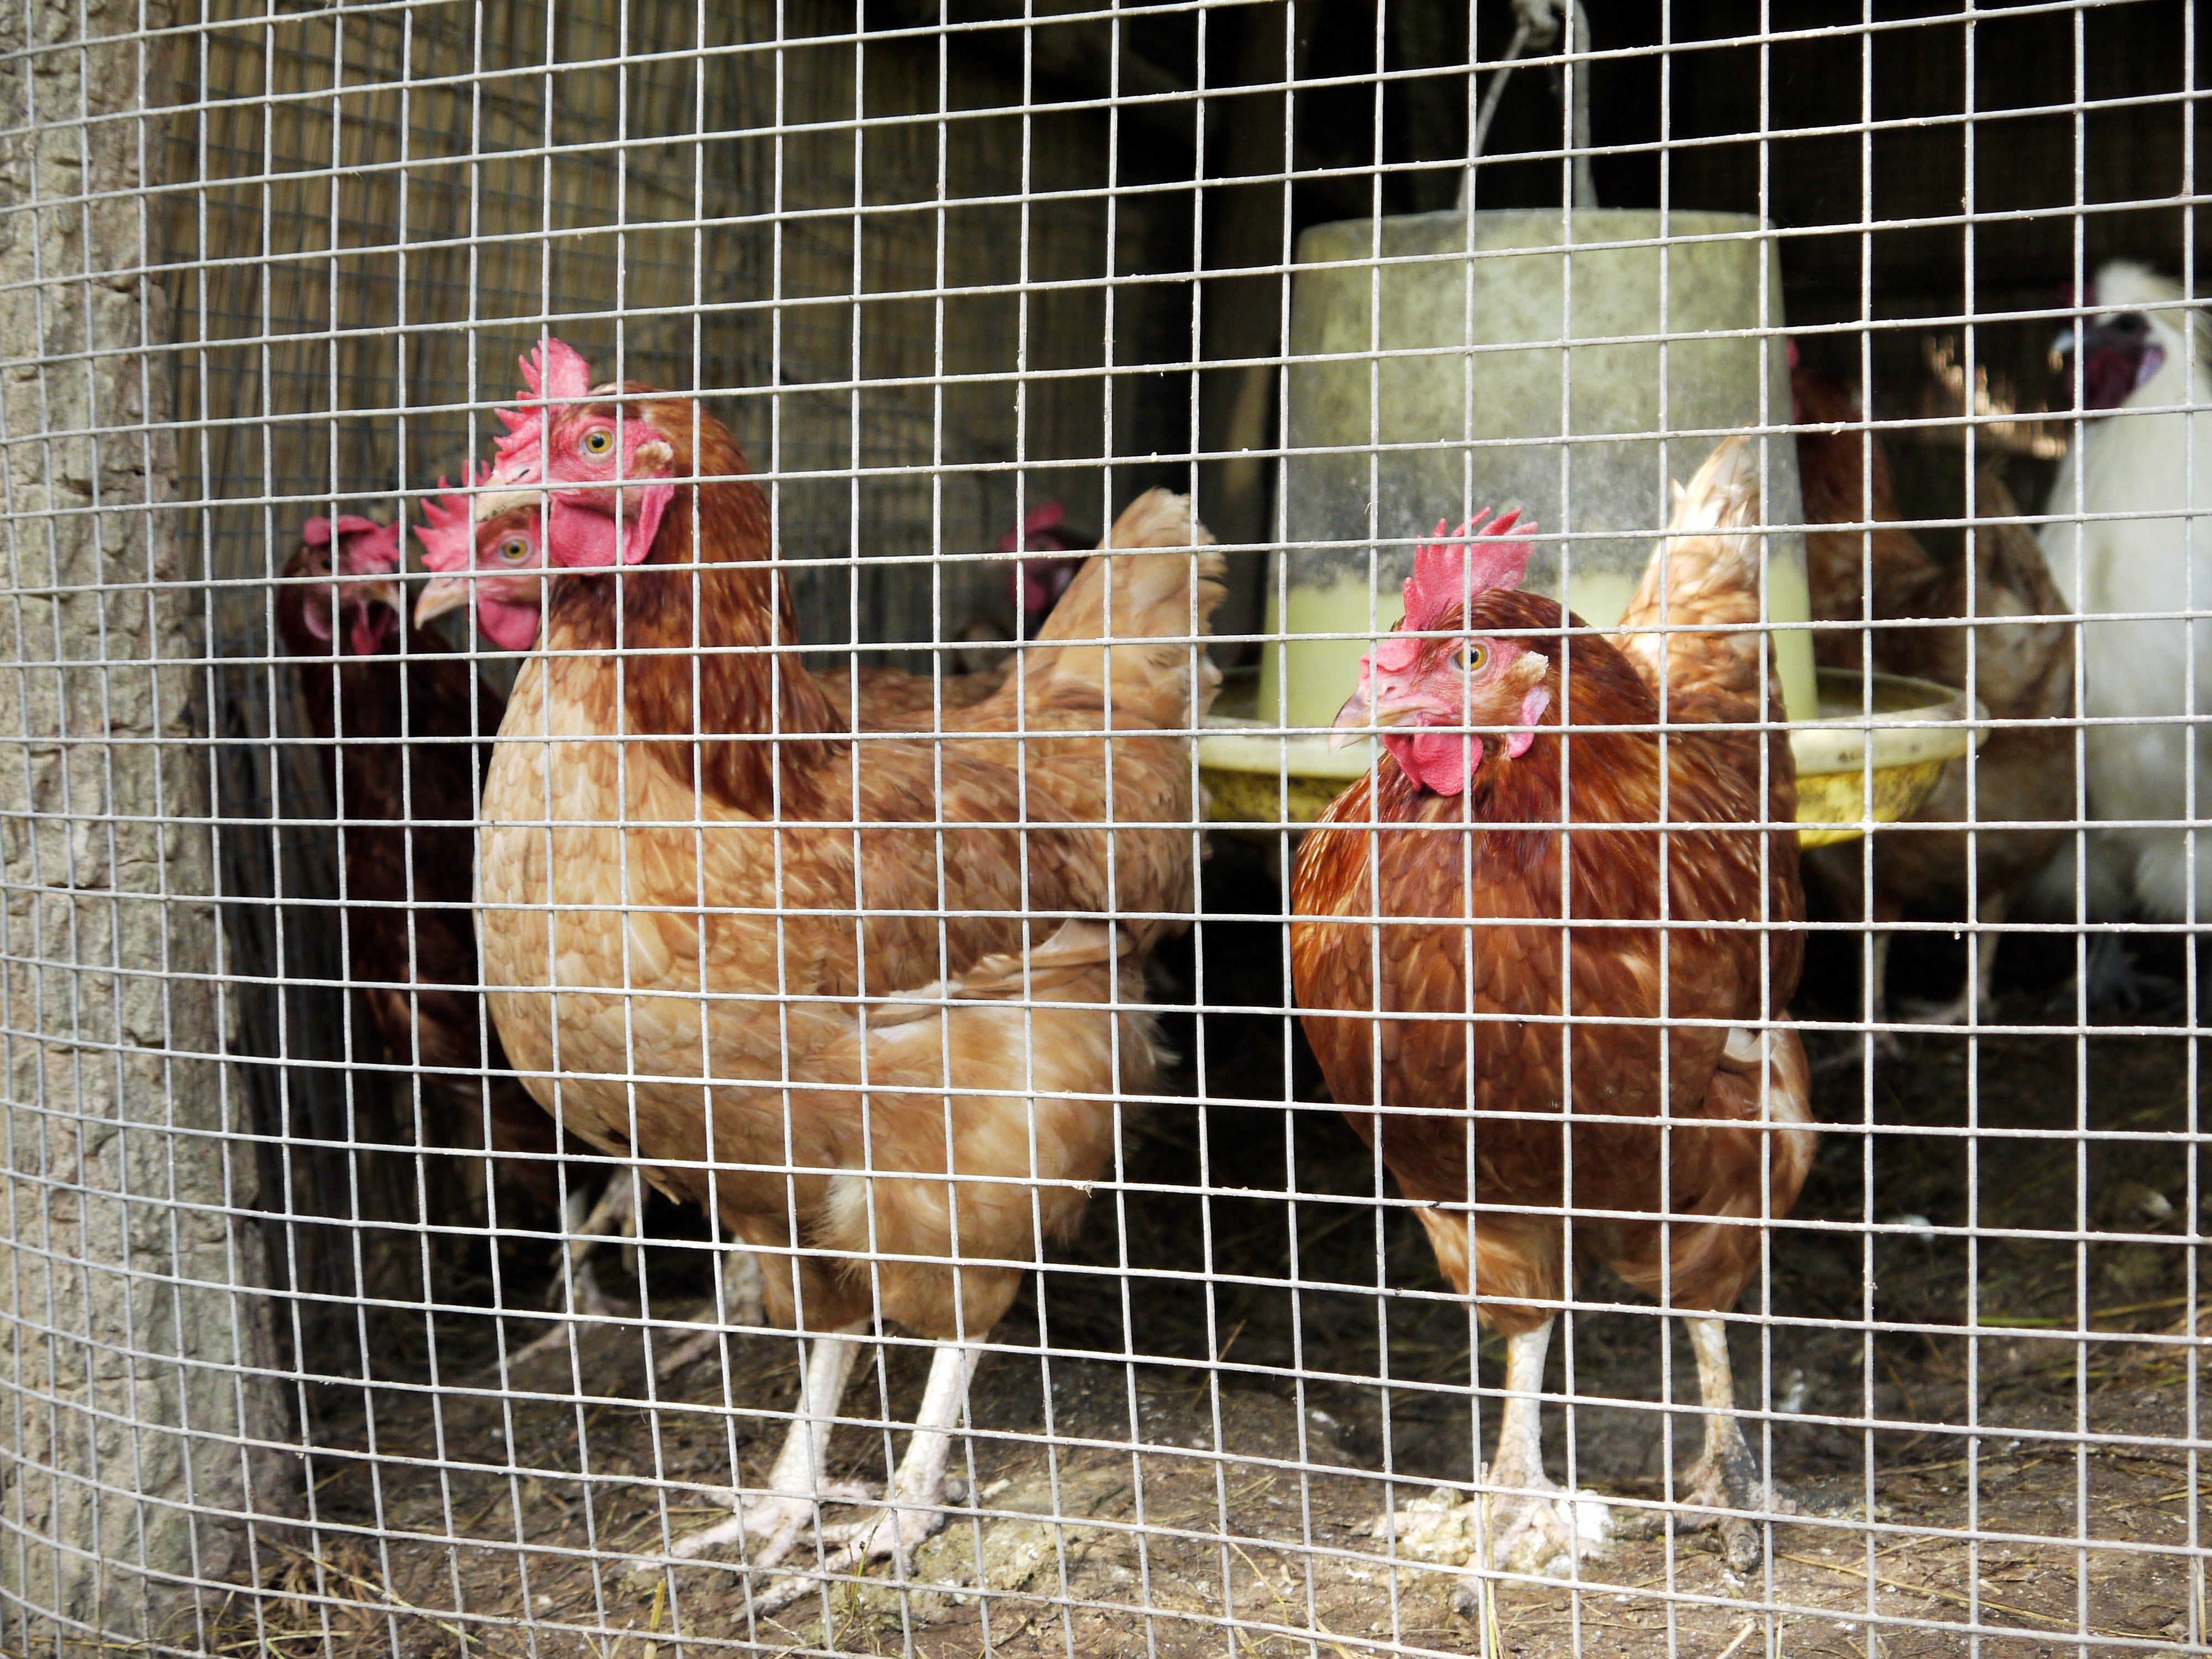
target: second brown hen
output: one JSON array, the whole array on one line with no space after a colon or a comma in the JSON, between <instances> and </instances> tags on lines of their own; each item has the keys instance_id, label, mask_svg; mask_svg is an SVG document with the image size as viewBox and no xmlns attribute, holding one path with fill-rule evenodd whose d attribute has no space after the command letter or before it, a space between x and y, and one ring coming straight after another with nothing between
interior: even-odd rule
<instances>
[{"instance_id":1,"label":"second brown hen","mask_svg":"<svg viewBox=\"0 0 2212 1659\"><path fill-rule=\"evenodd\" d=\"M304 708L341 831L344 891L342 924L348 980L358 988L389 1054L390 1074L419 1095L428 1144L504 1152L498 1170L541 1206L556 1203L554 1123L512 1077L503 1049L484 1018L471 903L477 781L505 706L467 659L432 630L406 628L395 584L403 567L399 527L349 515L307 521L274 601L276 632L296 668Z\"/></svg>"},{"instance_id":2,"label":"second brown hen","mask_svg":"<svg viewBox=\"0 0 2212 1659\"><path fill-rule=\"evenodd\" d=\"M1797 442L1813 619L1818 623L1848 623L1929 614L1917 607L1942 575L1942 568L1900 522L1886 453L1864 428L1865 418L1849 391L1809 369L1792 364L1793 421L1803 428L1826 423L1837 430L1800 429ZM1815 659L1822 667L1856 670L1863 666L1865 630L1829 627L1814 632ZM1865 602L1869 586L1874 597L1870 611Z\"/></svg>"},{"instance_id":3,"label":"second brown hen","mask_svg":"<svg viewBox=\"0 0 2212 1659\"><path fill-rule=\"evenodd\" d=\"M1854 667L1870 634L1875 670L1965 688L1969 677L1994 726L1971 764L1954 761L1911 821L1881 829L1865 841L1818 849L1807 855L1807 874L1843 913L1877 927L1869 964L1868 1014L1875 1023L1887 1019L1886 974L1891 926L1914 911L1972 916L1981 928L1995 929L2057 849L2075 799L2072 730L2055 722L2072 710L2073 641L2062 616L2069 607L2051 580L2033 533L2016 522L1978 523L1970 533L1970 556L1953 565L1938 564L1902 526L1884 454L1870 434L1850 430L1799 434L1814 617L1826 620L1875 619L1871 629L1824 630L1816 652L1824 665ZM1910 1010L1914 1023L1963 1024L1976 1018L1988 1006L1998 935L1978 930L1967 980L1955 1000ZM1802 368L1792 374L1801 420L1863 422L1850 395ZM2015 520L2021 509L1992 467L1983 469L1977 483L1976 520ZM1862 609L1868 571L1874 578L1870 605Z\"/></svg>"}]
</instances>

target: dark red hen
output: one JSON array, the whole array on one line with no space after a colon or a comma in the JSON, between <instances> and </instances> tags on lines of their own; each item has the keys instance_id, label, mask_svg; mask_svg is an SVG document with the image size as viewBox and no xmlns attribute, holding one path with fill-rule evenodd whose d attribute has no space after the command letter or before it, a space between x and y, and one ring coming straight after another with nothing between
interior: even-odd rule
<instances>
[{"instance_id":1,"label":"dark red hen","mask_svg":"<svg viewBox=\"0 0 2212 1659\"><path fill-rule=\"evenodd\" d=\"M1401 631L1378 643L1339 726L1379 731L1387 757L1333 804L1301 848L1293 878L1292 967L1305 1029L1334 1095L1419 1209L1444 1273L1510 1343L1489 1535L1497 1562L1529 1571L1602 1541L1602 1507L1561 1499L1542 1470L1537 1406L1553 1310L1571 1290L1563 1208L1571 1209L1576 1263L1596 1261L1690 1318L1707 1425L1705 1455L1684 1480L1692 1505L1722 1510L1729 1556L1740 1567L1759 1557L1758 1534L1743 1512L1769 1508L1736 1421L1723 1321L1759 1262L1762 1223L1794 1203L1813 1148L1804 1054L1784 1013L1801 966L1794 780L1786 736L1758 732L1762 637L1757 631L1638 634L1665 609L1671 628L1757 623L1759 559L1756 478L1740 440L1723 443L1687 491L1615 646L1547 599L1517 591L1528 548L1490 532L1419 550Z\"/></svg>"},{"instance_id":2,"label":"dark red hen","mask_svg":"<svg viewBox=\"0 0 2212 1659\"><path fill-rule=\"evenodd\" d=\"M309 520L285 571L276 606L276 628L287 653L299 662L301 695L343 833L347 977L359 987L394 1063L422 1067L428 1131L439 1145L482 1146L488 1108L491 1146L503 1152L544 1155L555 1150L554 1123L507 1073L507 1059L483 1018L472 909L473 842L480 781L505 704L436 632L407 626L397 579L402 564L398 527L350 516ZM536 1202L550 1206L557 1192L554 1164L539 1158L502 1159L499 1168Z\"/></svg>"}]
</instances>

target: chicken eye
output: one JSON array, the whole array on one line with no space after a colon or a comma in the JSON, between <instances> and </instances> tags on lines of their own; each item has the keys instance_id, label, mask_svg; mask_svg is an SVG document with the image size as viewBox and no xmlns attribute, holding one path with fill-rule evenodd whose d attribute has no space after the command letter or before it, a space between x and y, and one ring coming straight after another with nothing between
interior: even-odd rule
<instances>
[{"instance_id":1,"label":"chicken eye","mask_svg":"<svg viewBox=\"0 0 2212 1659\"><path fill-rule=\"evenodd\" d=\"M1467 643L1459 647L1453 659L1455 665L1462 672L1470 674L1480 672L1486 666L1489 658L1487 647L1479 643Z\"/></svg>"},{"instance_id":2,"label":"chicken eye","mask_svg":"<svg viewBox=\"0 0 2212 1659\"><path fill-rule=\"evenodd\" d=\"M501 544L498 551L499 556L507 563L518 564L525 561L530 555L530 545L525 538L518 536L509 538Z\"/></svg>"},{"instance_id":3,"label":"chicken eye","mask_svg":"<svg viewBox=\"0 0 2212 1659\"><path fill-rule=\"evenodd\" d=\"M582 447L586 454L594 457L604 457L611 452L613 447L613 434L605 428L595 428L586 434L582 441Z\"/></svg>"}]
</instances>

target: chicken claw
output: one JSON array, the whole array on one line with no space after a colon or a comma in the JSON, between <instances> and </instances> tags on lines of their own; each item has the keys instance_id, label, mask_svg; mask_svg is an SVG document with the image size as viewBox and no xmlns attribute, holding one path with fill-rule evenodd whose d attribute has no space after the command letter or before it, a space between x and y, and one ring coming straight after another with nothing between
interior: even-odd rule
<instances>
[{"instance_id":1,"label":"chicken claw","mask_svg":"<svg viewBox=\"0 0 2212 1659\"><path fill-rule=\"evenodd\" d=\"M873 1560L896 1560L903 1576L917 1548L945 1524L945 1511L936 1507L911 1508L902 1504L863 1521L823 1530L824 1544L842 1539L845 1547L824 1557L817 1571L779 1576L750 1597L743 1611L754 1617L767 1617L781 1611L804 1595L822 1586L828 1577L860 1573ZM757 1565L769 1565L756 1554L753 1559Z\"/></svg>"},{"instance_id":2,"label":"chicken claw","mask_svg":"<svg viewBox=\"0 0 2212 1659\"><path fill-rule=\"evenodd\" d=\"M896 1560L903 1572L916 1548L944 1527L948 1516L941 1507L898 1504L862 1522L841 1526L824 1537L835 1537L846 1546L825 1566L825 1571L834 1572L855 1571L875 1560Z\"/></svg>"},{"instance_id":3,"label":"chicken claw","mask_svg":"<svg viewBox=\"0 0 2212 1659\"><path fill-rule=\"evenodd\" d=\"M1510 1475L1510 1489L1491 1496L1486 1516L1481 1500L1461 1501L1449 1490L1398 1504L1392 1514L1379 1516L1357 1529L1364 1534L1389 1540L1398 1558L1458 1568L1479 1567L1484 1536L1493 1540L1489 1564L1504 1571L1564 1575L1569 1559L1588 1559L1601 1553L1612 1528L1609 1507L1589 1493L1566 1494L1541 1475L1530 1481Z\"/></svg>"},{"instance_id":4,"label":"chicken claw","mask_svg":"<svg viewBox=\"0 0 2212 1659\"><path fill-rule=\"evenodd\" d=\"M825 1503L872 1502L866 1490L830 1480L827 1474L830 1431L860 1346L853 1335L839 1332L814 1338L802 1351L800 1389L785 1443L769 1477L767 1495L748 1503L737 1492L729 1495L740 1511L727 1521L679 1540L669 1553L673 1559L690 1559L720 1545L761 1536L762 1547L748 1553L748 1565L772 1566L793 1547L803 1528ZM661 1562L641 1559L632 1571L648 1575L660 1570Z\"/></svg>"},{"instance_id":5,"label":"chicken claw","mask_svg":"<svg viewBox=\"0 0 2212 1659\"><path fill-rule=\"evenodd\" d=\"M859 1572L874 1559L895 1559L902 1573L917 1547L944 1525L943 1493L951 1431L959 1419L981 1348L947 1342L938 1348L912 1437L896 1472L885 1513L823 1533L824 1555L815 1572L782 1575L753 1595L744 1611L750 1616L766 1616L781 1610L831 1576ZM825 1547L834 1541L843 1545L832 1554Z\"/></svg>"},{"instance_id":6,"label":"chicken claw","mask_svg":"<svg viewBox=\"0 0 2212 1659\"><path fill-rule=\"evenodd\" d=\"M1531 1478L1510 1479L1511 1489L1492 1495L1488 1519L1492 1565L1503 1571L1569 1577L1572 1563L1601 1554L1611 1529L1611 1512L1605 1504L1585 1493L1565 1493L1540 1472Z\"/></svg>"},{"instance_id":7,"label":"chicken claw","mask_svg":"<svg viewBox=\"0 0 2212 1659\"><path fill-rule=\"evenodd\" d=\"M1724 1322L1716 1317L1692 1318L1686 1322L1698 1362L1702 1404L1705 1418L1704 1453L1680 1477L1678 1510L1647 1512L1632 1525L1636 1535L1655 1535L1673 1527L1686 1531L1717 1531L1723 1554L1732 1570L1741 1574L1758 1566L1764 1551L1760 1516L1802 1514L1799 1504L1768 1486L1735 1419Z\"/></svg>"},{"instance_id":8,"label":"chicken claw","mask_svg":"<svg viewBox=\"0 0 2212 1659\"><path fill-rule=\"evenodd\" d=\"M1735 1446L1702 1457L1687 1470L1686 1499L1692 1509L1682 1523L1688 1529L1717 1528L1723 1553L1731 1570L1741 1574L1759 1566L1764 1550L1759 1523L1742 1515L1720 1511L1772 1510L1786 1513L1796 1507L1778 1495L1770 1502L1756 1464L1739 1435Z\"/></svg>"},{"instance_id":9,"label":"chicken claw","mask_svg":"<svg viewBox=\"0 0 2212 1659\"><path fill-rule=\"evenodd\" d=\"M759 1570L775 1566L789 1553L825 1504L866 1504L878 1501L874 1489L860 1483L834 1483L825 1486L817 1497L781 1494L755 1498L746 1504L727 1521L678 1540L668 1553L671 1559L694 1559L708 1551L731 1542L744 1545L744 1565ZM633 1564L632 1571L643 1576L660 1571L660 1561L641 1559ZM823 1528L823 1536L826 1543L846 1528Z\"/></svg>"}]
</instances>

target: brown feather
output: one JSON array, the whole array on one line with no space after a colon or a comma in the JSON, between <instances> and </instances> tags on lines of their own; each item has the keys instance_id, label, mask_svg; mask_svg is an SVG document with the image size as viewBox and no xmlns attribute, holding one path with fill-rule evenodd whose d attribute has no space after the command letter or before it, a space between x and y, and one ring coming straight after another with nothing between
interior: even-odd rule
<instances>
[{"instance_id":1,"label":"brown feather","mask_svg":"<svg viewBox=\"0 0 2212 1659\"><path fill-rule=\"evenodd\" d=\"M2067 832L2059 829L1976 829L1970 848L1966 827L2065 821L2075 815L2074 734L2058 721L2072 712L2073 635L2065 623L2008 620L2062 616L2067 610L2030 532L2017 524L1979 526L1971 532L1968 558L1939 566L1902 527L1882 447L1869 434L1800 434L1814 617L1860 620L1865 542L1874 546L1871 617L1877 622L1975 620L1972 625L1873 628L1873 667L1964 689L1972 657L1975 695L1996 720L2038 723L1997 726L1976 754L1971 802L1966 766L1954 761L1914 815L1913 824L1880 830L1867 846L1846 845L1817 850L1809 866L1839 911L1850 916L1889 921L1912 911L1963 914L1973 866L1973 890L1989 918L2001 917L2056 854ZM1863 422L1847 393L1802 369L1794 378L1804 420ZM2020 508L1992 466L1977 479L1978 513L1998 520L2020 517ZM1844 629L1816 635L1821 662L1856 668L1866 631ZM1870 521L1871 532L1816 530L1821 523ZM1869 850L1875 891L1870 907L1863 890ZM1875 482L1870 495L1859 486L1867 464Z\"/></svg>"}]
</instances>

